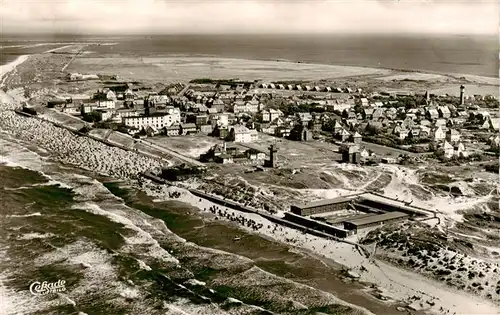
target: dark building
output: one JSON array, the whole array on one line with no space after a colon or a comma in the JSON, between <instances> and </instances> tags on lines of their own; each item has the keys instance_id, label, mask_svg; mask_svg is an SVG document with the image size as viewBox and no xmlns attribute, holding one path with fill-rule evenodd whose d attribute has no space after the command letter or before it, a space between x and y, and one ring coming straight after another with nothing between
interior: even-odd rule
<instances>
[{"instance_id":1,"label":"dark building","mask_svg":"<svg viewBox=\"0 0 500 315\"><path fill-rule=\"evenodd\" d=\"M206 115L197 115L195 119L195 124L198 125L206 125L208 122L208 116Z\"/></svg>"},{"instance_id":2,"label":"dark building","mask_svg":"<svg viewBox=\"0 0 500 315\"><path fill-rule=\"evenodd\" d=\"M304 126L299 124L298 124L291 130L289 138L292 140L299 141L311 141L312 139L312 132Z\"/></svg>"},{"instance_id":3,"label":"dark building","mask_svg":"<svg viewBox=\"0 0 500 315\"><path fill-rule=\"evenodd\" d=\"M269 148L269 160L266 160L265 162L265 166L268 167L275 168L277 165L277 154L278 150L275 145L271 145Z\"/></svg>"},{"instance_id":4,"label":"dark building","mask_svg":"<svg viewBox=\"0 0 500 315\"><path fill-rule=\"evenodd\" d=\"M198 167L191 167L184 165L186 164L182 164L177 167L166 168L162 169L161 177L167 180L174 181L181 181L186 180L193 177L201 177L205 171L205 169Z\"/></svg>"},{"instance_id":5,"label":"dark building","mask_svg":"<svg viewBox=\"0 0 500 315\"><path fill-rule=\"evenodd\" d=\"M355 144L345 144L341 145L339 150L342 155L342 162L346 163L350 163L357 164L360 162L360 158L361 158L359 150L359 146Z\"/></svg>"},{"instance_id":6,"label":"dark building","mask_svg":"<svg viewBox=\"0 0 500 315\"><path fill-rule=\"evenodd\" d=\"M290 211L295 214L299 215L306 216L314 214L330 212L340 210L346 209L349 203L357 198L357 196L349 196L347 197L342 197L331 199L321 200L304 204L292 205Z\"/></svg>"},{"instance_id":7,"label":"dark building","mask_svg":"<svg viewBox=\"0 0 500 315\"><path fill-rule=\"evenodd\" d=\"M329 234L336 237L345 238L346 236L354 234L354 231L346 230L340 227L336 227L328 224L301 216L292 213L286 212L284 218L285 220L301 225L314 230Z\"/></svg>"},{"instance_id":8,"label":"dark building","mask_svg":"<svg viewBox=\"0 0 500 315\"><path fill-rule=\"evenodd\" d=\"M381 214L365 217L344 221L344 230L357 230L374 226L381 225L387 223L399 221L404 219L408 217L408 214L400 212L389 212Z\"/></svg>"}]
</instances>

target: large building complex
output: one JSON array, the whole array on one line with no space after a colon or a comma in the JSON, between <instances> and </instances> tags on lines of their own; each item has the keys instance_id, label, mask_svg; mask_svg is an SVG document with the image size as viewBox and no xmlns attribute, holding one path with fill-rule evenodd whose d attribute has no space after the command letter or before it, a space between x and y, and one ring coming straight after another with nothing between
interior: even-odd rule
<instances>
[{"instance_id":1,"label":"large building complex","mask_svg":"<svg viewBox=\"0 0 500 315\"><path fill-rule=\"evenodd\" d=\"M164 113L158 113L152 114L148 116L128 117L122 117L123 124L129 127L140 129L150 126L157 129L161 129L172 125L180 123L180 112L178 108L171 108L168 112Z\"/></svg>"},{"instance_id":2,"label":"large building complex","mask_svg":"<svg viewBox=\"0 0 500 315\"><path fill-rule=\"evenodd\" d=\"M365 217L352 219L343 222L345 230L352 230L356 231L360 229L366 228L379 225L383 225L383 224L397 221L402 220L408 217L408 214L400 212L386 212L386 213L375 215L370 215Z\"/></svg>"},{"instance_id":3,"label":"large building complex","mask_svg":"<svg viewBox=\"0 0 500 315\"><path fill-rule=\"evenodd\" d=\"M298 224L338 237L345 237L349 235L356 234L358 230L366 228L403 220L411 217L428 214L433 211L411 206L408 202L396 200L373 193L359 193L357 194L295 205L291 205L290 212L285 214L285 219ZM338 216L342 212L347 212L348 215Z\"/></svg>"},{"instance_id":4,"label":"large building complex","mask_svg":"<svg viewBox=\"0 0 500 315\"><path fill-rule=\"evenodd\" d=\"M328 212L345 209L347 205L357 197L355 194L354 196L342 197L331 199L321 200L313 202L294 205L291 206L291 212L298 215L306 216L315 214Z\"/></svg>"}]
</instances>

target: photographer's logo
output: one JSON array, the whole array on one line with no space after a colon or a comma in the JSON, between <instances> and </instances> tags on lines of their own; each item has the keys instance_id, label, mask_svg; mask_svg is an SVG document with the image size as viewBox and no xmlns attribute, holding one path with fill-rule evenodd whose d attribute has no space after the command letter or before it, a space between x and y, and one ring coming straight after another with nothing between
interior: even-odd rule
<instances>
[{"instance_id":1,"label":"photographer's logo","mask_svg":"<svg viewBox=\"0 0 500 315\"><path fill-rule=\"evenodd\" d=\"M29 288L30 292L34 295L45 295L53 293L63 292L66 291L65 284L65 280L57 280L59 281L50 283L46 281L44 281L41 283L37 281L31 283Z\"/></svg>"}]
</instances>

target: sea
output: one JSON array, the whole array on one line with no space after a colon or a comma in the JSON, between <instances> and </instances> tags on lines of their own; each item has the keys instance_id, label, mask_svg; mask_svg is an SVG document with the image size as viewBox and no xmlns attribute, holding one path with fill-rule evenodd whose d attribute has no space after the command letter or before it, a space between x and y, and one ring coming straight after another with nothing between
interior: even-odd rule
<instances>
[{"instance_id":1,"label":"sea","mask_svg":"<svg viewBox=\"0 0 500 315\"><path fill-rule=\"evenodd\" d=\"M252 314L361 314L350 307L336 303L334 296L366 308L375 313L390 313L395 309L361 293L359 286L340 281L340 271L311 256L292 251L286 246L244 231L237 226L213 220L191 206L172 200L158 202L140 190L135 184L102 176L57 162L50 152L3 133L0 125L0 296L0 314L76 314L80 315L107 314ZM195 55L292 61L462 73L490 76L498 76L498 40L484 37L406 38L343 36L187 36L141 36L115 37L61 36L48 38L18 37L3 37L0 41L0 63L9 63L21 55L32 54L76 42L117 43L93 47L103 54L122 54L132 56L173 55ZM64 281L63 291L44 295L30 290L32 283L53 283ZM305 289L292 283L312 284L322 290ZM234 237L242 238L241 243L234 244ZM304 304L313 302L314 306L306 308Z\"/></svg>"},{"instance_id":2,"label":"sea","mask_svg":"<svg viewBox=\"0 0 500 315\"><path fill-rule=\"evenodd\" d=\"M47 43L96 42L113 42L117 45L103 45L92 50L104 55L109 54L141 57L182 55L193 56L207 56L267 60L284 60L296 62L370 67L441 73L453 73L495 77L499 76L499 36L435 35L324 35L312 34L310 35L182 35L122 36L87 36L79 35L35 36L25 35L21 37L3 36L0 40L0 64L8 62L20 54L27 54L46 50Z\"/></svg>"}]
</instances>

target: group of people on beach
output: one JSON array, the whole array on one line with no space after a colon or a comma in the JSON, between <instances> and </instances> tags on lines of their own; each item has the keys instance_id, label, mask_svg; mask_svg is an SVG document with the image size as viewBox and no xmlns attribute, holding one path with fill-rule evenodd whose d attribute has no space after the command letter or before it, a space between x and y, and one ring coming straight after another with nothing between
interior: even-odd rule
<instances>
[{"instance_id":1,"label":"group of people on beach","mask_svg":"<svg viewBox=\"0 0 500 315\"><path fill-rule=\"evenodd\" d=\"M220 209L218 206L214 205L208 208L208 210L213 214L217 215L218 217L222 217L227 219L233 222L235 222L252 229L253 231L257 231L264 227L262 223L258 223L252 219L248 219L241 215L236 216L234 212L229 213L228 211ZM204 210L207 211L206 207Z\"/></svg>"}]
</instances>

